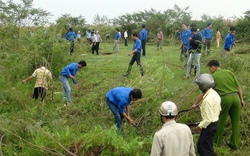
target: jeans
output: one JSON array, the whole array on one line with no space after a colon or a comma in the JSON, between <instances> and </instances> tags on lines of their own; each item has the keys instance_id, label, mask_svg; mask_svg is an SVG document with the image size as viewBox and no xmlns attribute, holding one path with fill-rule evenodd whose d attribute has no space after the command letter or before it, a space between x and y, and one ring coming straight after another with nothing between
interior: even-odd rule
<instances>
[{"instance_id":1,"label":"jeans","mask_svg":"<svg viewBox=\"0 0 250 156\"><path fill-rule=\"evenodd\" d=\"M115 40L114 43L114 48L115 52L118 52L119 50L119 40Z\"/></svg>"},{"instance_id":2,"label":"jeans","mask_svg":"<svg viewBox=\"0 0 250 156\"><path fill-rule=\"evenodd\" d=\"M190 53L189 58L187 64L186 72L186 76L190 77L190 72L192 63L195 58L196 66L195 64L196 70L196 79L200 74L200 60L201 54L199 53L193 54L195 53Z\"/></svg>"},{"instance_id":3,"label":"jeans","mask_svg":"<svg viewBox=\"0 0 250 156\"><path fill-rule=\"evenodd\" d=\"M117 127L120 134L122 133L122 129L121 127L123 118L122 113L121 115L118 109L118 106L116 105L107 98L106 97L106 102L109 107L109 108L112 112L115 118L115 123Z\"/></svg>"},{"instance_id":4,"label":"jeans","mask_svg":"<svg viewBox=\"0 0 250 156\"><path fill-rule=\"evenodd\" d=\"M59 79L61 82L64 88L64 96L67 100L68 103L71 103L71 98L70 94L71 90L69 83L66 77L61 75L60 74Z\"/></svg>"}]
</instances>

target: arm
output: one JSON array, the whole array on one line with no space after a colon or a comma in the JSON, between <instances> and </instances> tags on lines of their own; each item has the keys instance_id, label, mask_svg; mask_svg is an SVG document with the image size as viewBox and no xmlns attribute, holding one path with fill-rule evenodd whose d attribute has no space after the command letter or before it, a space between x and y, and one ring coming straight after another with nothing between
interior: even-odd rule
<instances>
[{"instance_id":1,"label":"arm","mask_svg":"<svg viewBox=\"0 0 250 156\"><path fill-rule=\"evenodd\" d=\"M32 75L27 78L23 80L22 79L22 83L25 83L30 80L34 78Z\"/></svg>"},{"instance_id":2,"label":"arm","mask_svg":"<svg viewBox=\"0 0 250 156\"><path fill-rule=\"evenodd\" d=\"M200 102L203 98L204 94L202 91L197 98L195 102L192 106L193 110L194 109L198 106Z\"/></svg>"},{"instance_id":3,"label":"arm","mask_svg":"<svg viewBox=\"0 0 250 156\"><path fill-rule=\"evenodd\" d=\"M239 94L238 92L239 95L242 107L243 109L245 107L245 103L243 97L242 89L240 85L238 88Z\"/></svg>"},{"instance_id":4,"label":"arm","mask_svg":"<svg viewBox=\"0 0 250 156\"><path fill-rule=\"evenodd\" d=\"M159 139L155 133L153 140L152 147L151 148L151 152L150 156L161 156L162 152L162 147Z\"/></svg>"},{"instance_id":5,"label":"arm","mask_svg":"<svg viewBox=\"0 0 250 156\"><path fill-rule=\"evenodd\" d=\"M50 74L50 81L51 85L50 88L53 89L53 78Z\"/></svg>"},{"instance_id":6,"label":"arm","mask_svg":"<svg viewBox=\"0 0 250 156\"><path fill-rule=\"evenodd\" d=\"M126 108L127 116L130 117L130 105L127 105Z\"/></svg>"},{"instance_id":7,"label":"arm","mask_svg":"<svg viewBox=\"0 0 250 156\"><path fill-rule=\"evenodd\" d=\"M131 116L128 116L125 112L121 115L126 118L129 123L132 124L133 122L133 120L129 117Z\"/></svg>"}]
</instances>

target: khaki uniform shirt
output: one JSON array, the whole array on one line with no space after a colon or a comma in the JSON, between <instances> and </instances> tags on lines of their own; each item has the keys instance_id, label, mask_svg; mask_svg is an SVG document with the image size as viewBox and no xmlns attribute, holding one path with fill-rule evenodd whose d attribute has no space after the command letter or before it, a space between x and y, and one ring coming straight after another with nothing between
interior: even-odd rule
<instances>
[{"instance_id":1,"label":"khaki uniform shirt","mask_svg":"<svg viewBox=\"0 0 250 156\"><path fill-rule=\"evenodd\" d=\"M173 120L166 122L162 127L162 129L155 133L151 150L151 156L195 156L193 137L190 128L186 125L178 123L177 123Z\"/></svg>"},{"instance_id":2,"label":"khaki uniform shirt","mask_svg":"<svg viewBox=\"0 0 250 156\"><path fill-rule=\"evenodd\" d=\"M44 87L42 88L48 89L47 79L48 77L52 77L52 75L50 71L44 67L42 67L37 69L36 69L32 75L33 77L37 77L36 78L35 88L40 87Z\"/></svg>"},{"instance_id":3,"label":"khaki uniform shirt","mask_svg":"<svg viewBox=\"0 0 250 156\"><path fill-rule=\"evenodd\" d=\"M202 120L198 126L201 128L207 128L207 127L210 123L218 121L220 112L221 111L221 107L220 102L221 104L221 99L219 95L216 91L211 88L208 90L207 90L203 97L203 101L200 107L201 115L203 120Z\"/></svg>"}]
</instances>

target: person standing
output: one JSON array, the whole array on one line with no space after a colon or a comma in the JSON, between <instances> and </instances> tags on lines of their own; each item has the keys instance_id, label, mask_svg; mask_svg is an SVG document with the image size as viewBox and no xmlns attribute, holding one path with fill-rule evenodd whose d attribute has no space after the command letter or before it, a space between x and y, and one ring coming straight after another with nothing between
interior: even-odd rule
<instances>
[{"instance_id":1,"label":"person standing","mask_svg":"<svg viewBox=\"0 0 250 156\"><path fill-rule=\"evenodd\" d=\"M185 75L184 79L188 79L190 77L190 73L192 65L193 60L195 60L196 64L195 67L196 73L195 71L196 79L200 74L200 62L201 52L202 40L201 36L197 33L197 29L195 28L191 28L192 37L189 37L189 42L190 46L188 47L190 47L189 52L189 57L187 62L186 73L186 77Z\"/></svg>"},{"instance_id":2,"label":"person standing","mask_svg":"<svg viewBox=\"0 0 250 156\"><path fill-rule=\"evenodd\" d=\"M148 37L148 33L146 29L146 26L144 25L142 25L142 29L140 33L140 37L139 37L141 41L142 45L142 55L145 56L146 54L146 44Z\"/></svg>"},{"instance_id":3,"label":"person standing","mask_svg":"<svg viewBox=\"0 0 250 156\"><path fill-rule=\"evenodd\" d=\"M124 35L125 42L125 46L128 46L127 41L128 35L127 31L128 33L128 30L125 30Z\"/></svg>"},{"instance_id":4,"label":"person standing","mask_svg":"<svg viewBox=\"0 0 250 156\"><path fill-rule=\"evenodd\" d=\"M188 24L184 23L182 25L183 32L181 33L182 35L182 41L180 47L181 51L180 60L183 61L183 56L185 59L185 65L183 66L186 66L188 60L188 56L187 51L188 53L189 39L190 35L191 37L191 32L189 28L188 30Z\"/></svg>"},{"instance_id":5,"label":"person standing","mask_svg":"<svg viewBox=\"0 0 250 156\"><path fill-rule=\"evenodd\" d=\"M129 123L133 125L133 121L130 116L130 105L131 101L137 101L137 100L142 98L142 93L140 89L136 89L125 87L116 87L112 89L106 94L106 102L113 114L115 119L115 123L118 129L119 134L122 134L122 122L123 118L126 118Z\"/></svg>"},{"instance_id":6,"label":"person standing","mask_svg":"<svg viewBox=\"0 0 250 156\"><path fill-rule=\"evenodd\" d=\"M216 60L212 60L207 64L210 71L211 72L215 82L215 86L212 88L220 95L221 99L221 107L222 109L220 113L218 124L219 126L215 135L215 143L220 144L221 144L222 138L224 134L224 130L226 122L227 115L229 115L231 120L232 128L232 132L231 136L230 141L225 142L230 148L235 150L239 148L240 138L240 124L239 126L240 120L241 108L244 108L245 104L241 87L238 82L238 81L235 76L231 71L222 69L221 70L219 62ZM192 107L195 108L202 99L203 94L205 93L201 93Z\"/></svg>"},{"instance_id":7,"label":"person standing","mask_svg":"<svg viewBox=\"0 0 250 156\"><path fill-rule=\"evenodd\" d=\"M93 32L91 32L91 40L92 44L91 51L92 49L92 53L93 55L95 50L98 56L99 55L97 49L97 37L95 33Z\"/></svg>"},{"instance_id":8,"label":"person standing","mask_svg":"<svg viewBox=\"0 0 250 156\"><path fill-rule=\"evenodd\" d=\"M222 57L227 54L232 50L233 46L235 46L237 48L235 41L235 35L236 31L235 27L230 27L230 28L229 32L225 38L225 41L223 49L221 53L221 57Z\"/></svg>"},{"instance_id":9,"label":"person standing","mask_svg":"<svg viewBox=\"0 0 250 156\"><path fill-rule=\"evenodd\" d=\"M204 51L207 50L207 55L210 55L210 51L212 39L212 24L210 23L206 26L208 27L204 29L204 48L203 49Z\"/></svg>"},{"instance_id":10,"label":"person standing","mask_svg":"<svg viewBox=\"0 0 250 156\"><path fill-rule=\"evenodd\" d=\"M23 80L22 79L22 83L25 83L30 80L36 77L36 81L34 89L33 97L34 99L38 99L39 95L41 97L41 101L43 101L45 99L46 93L47 88L48 90L48 85L47 80L49 77L51 85L50 88L53 89L53 80L51 72L45 67L45 63L43 63L40 65L41 67L35 70L32 75L27 78Z\"/></svg>"},{"instance_id":11,"label":"person standing","mask_svg":"<svg viewBox=\"0 0 250 156\"><path fill-rule=\"evenodd\" d=\"M80 43L81 37L81 32L79 31L78 30L77 37L76 36L78 43Z\"/></svg>"},{"instance_id":12,"label":"person standing","mask_svg":"<svg viewBox=\"0 0 250 156\"><path fill-rule=\"evenodd\" d=\"M177 107L174 103L170 101L167 101L161 104L159 111L161 116L160 117L161 121L163 125L161 129L155 133L153 140L150 156L195 156L193 137L190 129L187 125L178 123L177 124L175 120L178 113Z\"/></svg>"},{"instance_id":13,"label":"person standing","mask_svg":"<svg viewBox=\"0 0 250 156\"><path fill-rule=\"evenodd\" d=\"M219 30L220 29L215 29L217 30L216 37L216 43L217 49L220 45L221 38L221 34Z\"/></svg>"},{"instance_id":14,"label":"person standing","mask_svg":"<svg viewBox=\"0 0 250 156\"><path fill-rule=\"evenodd\" d=\"M213 156L215 155L213 146L214 136L216 132L218 126L218 122L219 116L221 109L221 104L220 106L221 99L217 92L213 89L212 88L214 85L214 81L213 77L209 74L202 74L194 81L199 87L199 88L204 94L203 98L203 102L201 103L200 108L202 119L202 120L196 128L196 132L201 134L200 135L197 143L197 147L199 155L204 156Z\"/></svg>"},{"instance_id":15,"label":"person standing","mask_svg":"<svg viewBox=\"0 0 250 156\"><path fill-rule=\"evenodd\" d=\"M76 86L77 89L81 88L80 87L76 80L75 76L78 70L83 68L87 66L86 62L83 60L77 63L71 63L64 68L61 72L59 78L59 79L61 82L63 86L64 90L64 99L66 100L67 104L71 104L72 102L71 97L70 93L71 95L71 89L69 83L67 79L70 78L71 78L73 82Z\"/></svg>"},{"instance_id":16,"label":"person standing","mask_svg":"<svg viewBox=\"0 0 250 156\"><path fill-rule=\"evenodd\" d=\"M156 39L157 37L157 49L158 51L160 46L160 50L162 50L163 38L163 34L160 28L158 28L157 31L158 31L157 34Z\"/></svg>"},{"instance_id":17,"label":"person standing","mask_svg":"<svg viewBox=\"0 0 250 156\"><path fill-rule=\"evenodd\" d=\"M89 29L87 32L86 30L86 35L87 43L90 44L91 44L92 40L91 42L91 33Z\"/></svg>"},{"instance_id":18,"label":"person standing","mask_svg":"<svg viewBox=\"0 0 250 156\"><path fill-rule=\"evenodd\" d=\"M128 77L131 71L133 65L136 60L137 65L140 69L141 78L143 75L144 77L144 72L142 67L141 64L140 60L141 56L141 50L142 44L136 33L134 33L132 34L132 38L134 41L134 45L132 51L133 52L128 53L128 57L129 56L133 55L133 57L132 57L128 67L127 73L122 76L127 77Z\"/></svg>"},{"instance_id":19,"label":"person standing","mask_svg":"<svg viewBox=\"0 0 250 156\"><path fill-rule=\"evenodd\" d=\"M118 29L116 29L115 38L114 44L114 48L113 48L115 51L116 52L120 51L119 50L120 34Z\"/></svg>"},{"instance_id":20,"label":"person standing","mask_svg":"<svg viewBox=\"0 0 250 156\"><path fill-rule=\"evenodd\" d=\"M100 43L102 40L101 36L100 35L99 31L96 31L96 52L98 56L99 54L99 47Z\"/></svg>"},{"instance_id":21,"label":"person standing","mask_svg":"<svg viewBox=\"0 0 250 156\"><path fill-rule=\"evenodd\" d=\"M75 31L74 33L72 28L69 28L69 31L66 36L66 39L70 41L70 54L71 56L74 51L74 41L76 37Z\"/></svg>"}]
</instances>

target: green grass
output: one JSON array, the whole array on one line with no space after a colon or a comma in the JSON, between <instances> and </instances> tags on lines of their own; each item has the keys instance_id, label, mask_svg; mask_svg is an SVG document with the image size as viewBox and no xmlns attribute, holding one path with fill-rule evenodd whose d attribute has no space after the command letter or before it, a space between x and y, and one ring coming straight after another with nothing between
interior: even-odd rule
<instances>
[{"instance_id":1,"label":"green grass","mask_svg":"<svg viewBox=\"0 0 250 156\"><path fill-rule=\"evenodd\" d=\"M126 55L131 51L133 42L130 42L128 47L124 46L123 41L120 45L120 51L114 54L112 41L108 42L102 42L100 45L100 55L92 55L89 51L90 47L83 43L77 44L73 56L69 56L67 42L59 43L49 40L40 40L36 39L32 40L28 38L21 40L22 44L11 47L9 41L2 45L2 54L0 72L3 77L0 78L1 85L0 96L0 135L2 139L0 143L0 151L5 155L68 155L78 151L79 155L149 155L153 136L156 131L161 128L161 123L159 117L158 109L162 102L170 100L177 104L179 110L190 108L200 91L193 82L194 78L192 73L190 80L184 80L185 73L184 62L179 61L179 43L169 41L169 45L163 47L163 50L158 51L153 43L148 44L146 57L141 58L142 65L145 71L145 76L140 78L139 68L134 64L130 77L125 79L122 75L126 72L131 56ZM201 73L209 73L206 65L209 60L213 58L217 58L223 63L222 67L234 71L242 86L246 103L246 108L242 111L241 132L241 149L237 151L230 151L225 143L214 149L218 155L244 156L249 154L250 136L249 128L250 124L248 106L249 96L249 71L250 67L248 54L237 54L225 59L220 58L220 49L213 47L211 56L201 58ZM143 94L143 98L137 102L133 103L131 109L131 116L138 125L139 130L125 122L123 126L124 132L122 137L116 134L116 129L113 122L113 116L105 102L105 95L112 88L118 86L123 86L141 88ZM54 101L51 101L52 94L49 89L47 93L47 98L43 103L32 100L33 87L35 79L25 84L21 84L22 79L32 74L36 62L40 62L41 58L47 60L54 77ZM62 97L63 88L58 79L59 74L63 67L72 62L77 62L83 59L87 61L87 68L79 71L76 77L81 87L78 91L70 80L72 92L73 105L65 107ZM201 119L199 110L197 109L180 115L176 121L183 123L188 123L200 121ZM229 120L225 132L224 141L230 138L231 126ZM194 135L195 145L199 135ZM102 55L108 52L112 52L112 55ZM249 48L244 44L240 48Z\"/></svg>"}]
</instances>

